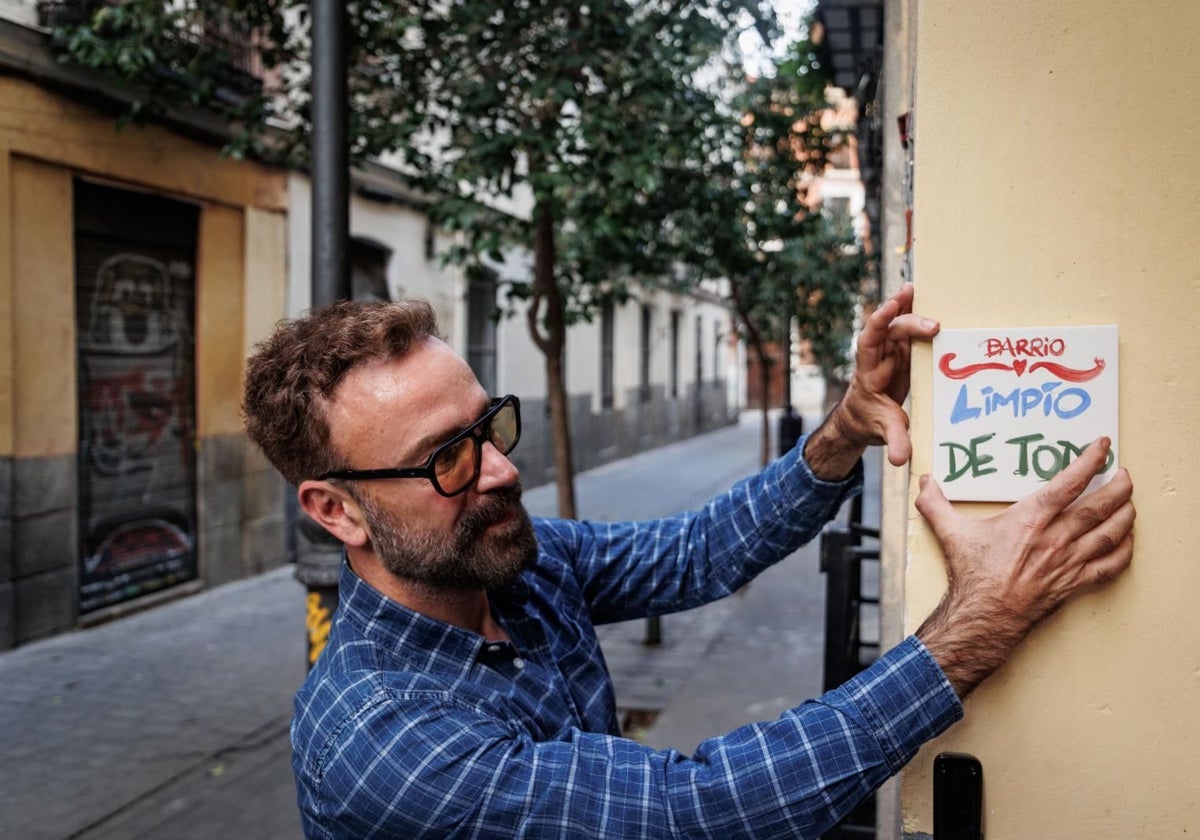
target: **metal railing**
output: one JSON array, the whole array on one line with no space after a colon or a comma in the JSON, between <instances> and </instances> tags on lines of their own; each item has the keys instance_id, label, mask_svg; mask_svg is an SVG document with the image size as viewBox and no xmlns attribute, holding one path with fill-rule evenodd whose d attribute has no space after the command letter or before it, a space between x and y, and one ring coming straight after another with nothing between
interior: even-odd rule
<instances>
[{"instance_id":1,"label":"metal railing","mask_svg":"<svg viewBox=\"0 0 1200 840\"><path fill-rule=\"evenodd\" d=\"M856 499L852 507L849 523L833 522L822 533L820 543L820 569L826 576L825 628L823 685L825 692L834 689L864 670L880 655L878 606L879 530L862 525L861 499ZM823 835L821 840L849 840L853 838L875 838L875 802L873 794L838 825ZM864 577L864 562L873 563Z\"/></svg>"}]
</instances>

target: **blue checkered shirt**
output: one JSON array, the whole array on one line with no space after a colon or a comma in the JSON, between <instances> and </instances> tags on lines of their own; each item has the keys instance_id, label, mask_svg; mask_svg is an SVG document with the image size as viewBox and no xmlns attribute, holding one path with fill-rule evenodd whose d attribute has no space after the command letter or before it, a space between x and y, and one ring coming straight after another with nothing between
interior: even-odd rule
<instances>
[{"instance_id":1,"label":"blue checkered shirt","mask_svg":"<svg viewBox=\"0 0 1200 840\"><path fill-rule=\"evenodd\" d=\"M297 695L292 729L293 761L304 829L308 838L653 838L818 837L911 758L921 744L959 719L962 705L921 642L910 637L849 683L778 717L701 743L692 757L620 738L612 686L593 625L678 611L728 595L817 534L861 481L861 471L845 483L819 481L799 456L802 445L696 512L644 522L608 523L535 519L539 550L535 566L512 585L491 594L491 607L513 642L492 644L477 634L420 615L382 596L343 566L339 605L327 647Z\"/></svg>"}]
</instances>

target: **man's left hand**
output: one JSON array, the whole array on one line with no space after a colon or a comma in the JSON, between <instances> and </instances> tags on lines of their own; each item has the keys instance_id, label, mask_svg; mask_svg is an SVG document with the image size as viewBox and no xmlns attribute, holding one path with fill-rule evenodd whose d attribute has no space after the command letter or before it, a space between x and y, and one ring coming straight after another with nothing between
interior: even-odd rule
<instances>
[{"instance_id":1,"label":"man's left hand","mask_svg":"<svg viewBox=\"0 0 1200 840\"><path fill-rule=\"evenodd\" d=\"M912 313L914 286L906 282L897 293L882 304L868 319L857 341L856 369L845 395L806 447L805 456L814 473L823 478L839 478L847 474L868 445L886 444L889 462L898 467L908 461L912 448L908 432L909 418L901 406L909 393L911 340L930 340L941 327L936 321Z\"/></svg>"}]
</instances>

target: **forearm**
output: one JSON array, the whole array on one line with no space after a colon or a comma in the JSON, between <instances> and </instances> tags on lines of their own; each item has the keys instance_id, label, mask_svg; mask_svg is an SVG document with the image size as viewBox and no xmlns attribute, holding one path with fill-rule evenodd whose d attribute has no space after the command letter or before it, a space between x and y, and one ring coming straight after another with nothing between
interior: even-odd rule
<instances>
[{"instance_id":1,"label":"forearm","mask_svg":"<svg viewBox=\"0 0 1200 840\"><path fill-rule=\"evenodd\" d=\"M631 740L568 728L555 740L533 741L521 725L477 707L424 693L403 703L374 703L355 715L355 725L344 731L355 742L321 752L311 774L304 763L301 802L307 824L342 836L362 836L379 831L399 837L460 832L496 837L655 838L674 836L769 837L818 837L903 766L922 745L961 717L961 706L926 652L911 638L841 688L784 713L777 720L745 726L700 744L694 756L655 750Z\"/></svg>"},{"instance_id":2,"label":"forearm","mask_svg":"<svg viewBox=\"0 0 1200 840\"><path fill-rule=\"evenodd\" d=\"M772 757L771 769L774 777L791 780L782 792L793 830L800 821L810 828L797 836L816 836L826 830L910 761L921 746L947 729L962 717L962 706L932 658L918 641L910 637L842 686L783 714L777 721L754 724L700 744L696 757L707 764L737 754L737 745L753 746ZM741 766L732 768L735 783L748 783L754 778ZM768 830L751 836L794 836L788 832Z\"/></svg>"},{"instance_id":3,"label":"forearm","mask_svg":"<svg viewBox=\"0 0 1200 840\"><path fill-rule=\"evenodd\" d=\"M991 594L977 592L965 597L949 592L915 633L923 643L961 699L965 699L980 683L1006 662L1013 650L1030 632L1033 623L1013 611L1000 599Z\"/></svg>"},{"instance_id":4,"label":"forearm","mask_svg":"<svg viewBox=\"0 0 1200 840\"><path fill-rule=\"evenodd\" d=\"M539 542L552 555L571 558L573 572L598 624L689 608L728 595L820 533L822 528L861 487L861 473L853 465L844 481L822 481L794 450L695 511L673 517L622 523L551 520L535 520Z\"/></svg>"},{"instance_id":5,"label":"forearm","mask_svg":"<svg viewBox=\"0 0 1200 840\"><path fill-rule=\"evenodd\" d=\"M829 481L838 481L848 476L865 451L866 443L855 442L847 432L843 408L840 402L820 426L809 436L804 449L803 456L813 473L819 478Z\"/></svg>"}]
</instances>

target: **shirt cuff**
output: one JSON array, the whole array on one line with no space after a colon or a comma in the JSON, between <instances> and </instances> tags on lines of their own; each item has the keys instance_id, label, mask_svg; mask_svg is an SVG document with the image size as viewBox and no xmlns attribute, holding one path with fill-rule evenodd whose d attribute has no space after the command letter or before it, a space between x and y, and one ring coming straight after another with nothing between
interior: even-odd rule
<instances>
[{"instance_id":1,"label":"shirt cuff","mask_svg":"<svg viewBox=\"0 0 1200 840\"><path fill-rule=\"evenodd\" d=\"M803 487L810 488L822 494L842 498L849 498L861 491L864 478L864 468L862 458L858 459L850 473L845 478L838 480L829 480L820 478L813 471L802 454L812 431L802 436L791 450L783 456L787 470L798 470Z\"/></svg>"},{"instance_id":2,"label":"shirt cuff","mask_svg":"<svg viewBox=\"0 0 1200 840\"><path fill-rule=\"evenodd\" d=\"M936 661L917 637L911 636L841 687L875 733L893 774L898 772L916 753L924 743L942 733L963 716L963 707L956 693Z\"/></svg>"}]
</instances>

